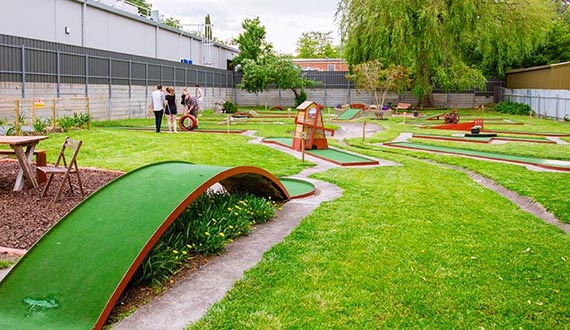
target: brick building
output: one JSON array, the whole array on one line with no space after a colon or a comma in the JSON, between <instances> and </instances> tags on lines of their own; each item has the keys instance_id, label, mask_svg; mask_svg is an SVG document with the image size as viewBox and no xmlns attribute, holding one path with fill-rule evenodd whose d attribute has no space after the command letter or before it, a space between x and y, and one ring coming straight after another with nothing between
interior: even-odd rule
<instances>
[{"instance_id":1,"label":"brick building","mask_svg":"<svg viewBox=\"0 0 570 330\"><path fill-rule=\"evenodd\" d=\"M293 59L293 62L297 64L301 67L303 71L348 71L348 66L346 62L342 59L338 58L326 58L324 59Z\"/></svg>"}]
</instances>

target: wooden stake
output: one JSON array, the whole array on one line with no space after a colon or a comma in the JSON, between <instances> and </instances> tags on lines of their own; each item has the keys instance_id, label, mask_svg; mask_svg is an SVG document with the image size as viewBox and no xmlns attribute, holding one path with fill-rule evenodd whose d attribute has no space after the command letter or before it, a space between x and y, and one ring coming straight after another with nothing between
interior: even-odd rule
<instances>
[{"instance_id":1,"label":"wooden stake","mask_svg":"<svg viewBox=\"0 0 570 330\"><path fill-rule=\"evenodd\" d=\"M16 100L16 104L15 115L16 115L15 122L16 135L20 135L20 112L21 100L19 99Z\"/></svg>"},{"instance_id":2,"label":"wooden stake","mask_svg":"<svg viewBox=\"0 0 570 330\"><path fill-rule=\"evenodd\" d=\"M366 135L366 126L367 124L366 119L364 119L363 124L362 137L362 141L365 141Z\"/></svg>"},{"instance_id":3,"label":"wooden stake","mask_svg":"<svg viewBox=\"0 0 570 330\"><path fill-rule=\"evenodd\" d=\"M52 108L51 106L52 114L52 131L55 131L56 125L56 100L54 99L52 99Z\"/></svg>"},{"instance_id":4,"label":"wooden stake","mask_svg":"<svg viewBox=\"0 0 570 330\"><path fill-rule=\"evenodd\" d=\"M227 132L229 135L230 131L230 126L231 116L230 114L227 118Z\"/></svg>"},{"instance_id":5,"label":"wooden stake","mask_svg":"<svg viewBox=\"0 0 570 330\"><path fill-rule=\"evenodd\" d=\"M406 117L407 113L405 110L403 114L404 116L404 120L403 122L405 125L406 121Z\"/></svg>"},{"instance_id":6,"label":"wooden stake","mask_svg":"<svg viewBox=\"0 0 570 330\"><path fill-rule=\"evenodd\" d=\"M302 143L301 147L302 157L302 162L306 161L305 160L305 143L306 139L304 131L302 134L301 132L301 137Z\"/></svg>"},{"instance_id":7,"label":"wooden stake","mask_svg":"<svg viewBox=\"0 0 570 330\"><path fill-rule=\"evenodd\" d=\"M86 112L89 117L90 117L90 101L89 97L86 97ZM87 123L87 128L90 129L90 124L91 120L89 119Z\"/></svg>"}]
</instances>

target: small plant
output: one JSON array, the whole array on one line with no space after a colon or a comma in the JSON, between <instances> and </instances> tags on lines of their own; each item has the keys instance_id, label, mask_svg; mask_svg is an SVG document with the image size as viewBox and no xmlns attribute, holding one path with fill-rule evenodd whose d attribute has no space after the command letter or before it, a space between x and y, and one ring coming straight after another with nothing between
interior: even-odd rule
<instances>
[{"instance_id":1,"label":"small plant","mask_svg":"<svg viewBox=\"0 0 570 330\"><path fill-rule=\"evenodd\" d=\"M263 198L245 194L230 194L218 192L208 192L197 198L171 225L141 264L133 278L132 283L136 285L143 283L149 283L156 287L162 286L162 282L178 271L192 254L213 254L220 253L228 243L237 237L246 234L250 231L253 224L266 222L275 216L275 204Z\"/></svg>"},{"instance_id":2,"label":"small plant","mask_svg":"<svg viewBox=\"0 0 570 330\"><path fill-rule=\"evenodd\" d=\"M0 259L0 269L4 269L10 267L14 262L7 260Z\"/></svg>"},{"instance_id":3,"label":"small plant","mask_svg":"<svg viewBox=\"0 0 570 330\"><path fill-rule=\"evenodd\" d=\"M521 103L510 102L509 101L505 101L498 103L495 107L495 108L498 112L510 114L521 115L529 115L532 111L534 115L534 113L529 105Z\"/></svg>"},{"instance_id":4,"label":"small plant","mask_svg":"<svg viewBox=\"0 0 570 330\"><path fill-rule=\"evenodd\" d=\"M64 132L68 132L74 125L74 121L73 117L65 116L63 116L56 120L57 126L59 126Z\"/></svg>"},{"instance_id":5,"label":"small plant","mask_svg":"<svg viewBox=\"0 0 570 330\"><path fill-rule=\"evenodd\" d=\"M84 129L82 128L89 128L90 123L92 119L91 115L86 113L74 113L73 116L73 127Z\"/></svg>"},{"instance_id":6,"label":"small plant","mask_svg":"<svg viewBox=\"0 0 570 330\"><path fill-rule=\"evenodd\" d=\"M223 103L223 108L226 113L234 113L238 111L238 110L237 106L234 103L229 100L228 100Z\"/></svg>"},{"instance_id":7,"label":"small plant","mask_svg":"<svg viewBox=\"0 0 570 330\"><path fill-rule=\"evenodd\" d=\"M51 120L49 119L43 119L38 117L37 116L32 124L33 131L40 134L47 132L48 126L49 128L51 124Z\"/></svg>"}]
</instances>

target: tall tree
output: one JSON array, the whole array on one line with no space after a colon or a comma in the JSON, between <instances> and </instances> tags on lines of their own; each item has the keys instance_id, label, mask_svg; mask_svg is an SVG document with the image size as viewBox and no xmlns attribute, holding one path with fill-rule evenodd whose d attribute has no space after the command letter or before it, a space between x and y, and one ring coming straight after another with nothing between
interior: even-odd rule
<instances>
[{"instance_id":1,"label":"tall tree","mask_svg":"<svg viewBox=\"0 0 570 330\"><path fill-rule=\"evenodd\" d=\"M259 64L261 64L262 60L274 52L272 45L265 40L266 34L265 27L261 25L259 17L252 19L245 19L242 23L243 32L234 40L239 46L240 54L233 59L233 65L243 65L243 61L246 59L250 59Z\"/></svg>"},{"instance_id":2,"label":"tall tree","mask_svg":"<svg viewBox=\"0 0 570 330\"><path fill-rule=\"evenodd\" d=\"M336 58L340 57L339 47L333 45L332 31L326 33L320 32L312 31L303 33L297 42L297 46L296 50L298 54L297 58Z\"/></svg>"},{"instance_id":3,"label":"tall tree","mask_svg":"<svg viewBox=\"0 0 570 330\"><path fill-rule=\"evenodd\" d=\"M280 56L276 55L271 44L265 40L265 27L261 25L259 18L254 19L245 19L242 25L245 31L236 38L240 51L239 56L234 59L233 63L240 64L243 75L238 87L251 93L263 92L267 89L269 84L274 84L280 89L287 89L292 91L297 101L299 99L300 91L306 87L313 86L315 82L303 77L300 67L293 63L291 57L284 55Z\"/></svg>"},{"instance_id":4,"label":"tall tree","mask_svg":"<svg viewBox=\"0 0 570 330\"><path fill-rule=\"evenodd\" d=\"M404 65L412 69L414 76L412 90L425 106L433 106L432 90L434 85L449 88L483 87L485 78L480 70L469 65L467 58L467 50L481 54L481 64L495 63L500 74L506 66L531 51L549 28L554 12L550 2L542 0L435 0L428 1L412 0L408 1L394 0L340 0L338 11L343 34L345 56L350 65L376 59L388 64Z\"/></svg>"},{"instance_id":5,"label":"tall tree","mask_svg":"<svg viewBox=\"0 0 570 330\"><path fill-rule=\"evenodd\" d=\"M209 40L213 40L212 28L211 23L210 15L208 13L207 16L205 18L205 25L204 29L205 29L204 33L204 37Z\"/></svg>"},{"instance_id":6,"label":"tall tree","mask_svg":"<svg viewBox=\"0 0 570 330\"><path fill-rule=\"evenodd\" d=\"M176 19L172 17L167 17L164 21L163 23L166 25L179 29L183 28L181 23L180 20Z\"/></svg>"}]
</instances>

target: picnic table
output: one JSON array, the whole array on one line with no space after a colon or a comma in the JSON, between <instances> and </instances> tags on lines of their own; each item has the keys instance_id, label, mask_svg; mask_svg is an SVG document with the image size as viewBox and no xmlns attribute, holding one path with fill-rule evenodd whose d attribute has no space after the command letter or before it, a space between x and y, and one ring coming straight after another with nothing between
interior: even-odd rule
<instances>
[{"instance_id":1,"label":"picnic table","mask_svg":"<svg viewBox=\"0 0 570 330\"><path fill-rule=\"evenodd\" d=\"M24 186L23 178L24 178L33 185L34 188L38 189L39 185L32 170L32 159L36 145L42 140L47 139L49 136L0 136L0 144L9 145L13 150L17 158L20 167L13 190L16 191L21 191Z\"/></svg>"}]
</instances>

